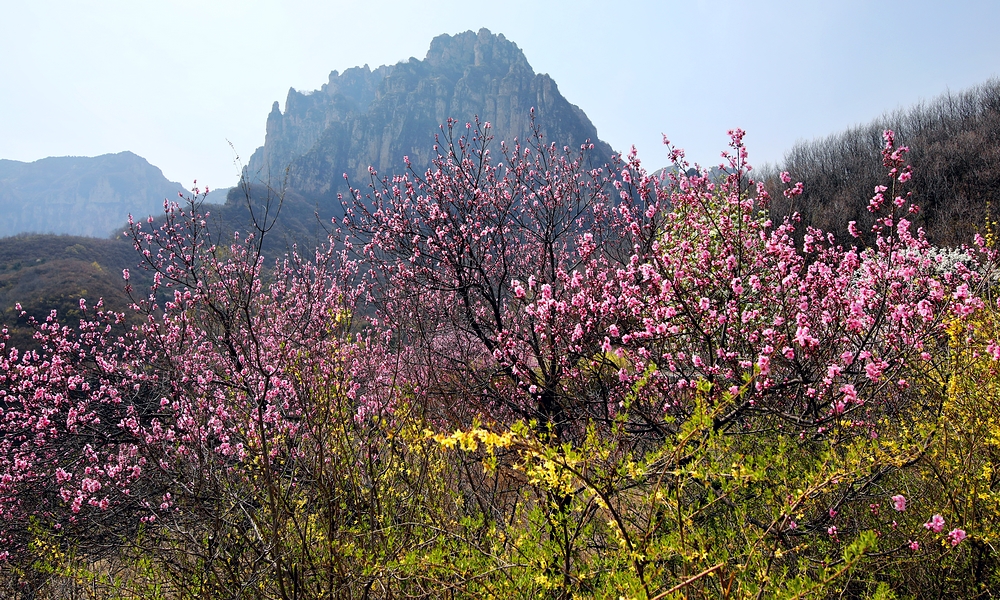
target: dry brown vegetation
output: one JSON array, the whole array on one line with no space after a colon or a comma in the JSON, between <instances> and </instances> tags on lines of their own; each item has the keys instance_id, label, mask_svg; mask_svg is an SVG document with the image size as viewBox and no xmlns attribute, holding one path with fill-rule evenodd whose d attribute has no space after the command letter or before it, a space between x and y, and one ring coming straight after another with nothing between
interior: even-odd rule
<instances>
[{"instance_id":1,"label":"dry brown vegetation","mask_svg":"<svg viewBox=\"0 0 1000 600\"><path fill-rule=\"evenodd\" d=\"M984 84L959 93L947 93L930 102L885 115L869 123L822 139L796 145L780 164L764 169L773 200L771 216L779 218L794 212L800 213L803 224L830 231L842 239L846 238L846 222L855 220L862 232L869 231L874 219L867 209L867 202L884 171L881 164L882 130L895 130L898 144L911 147L909 159L913 166L913 200L923 209L916 219L917 225L925 227L932 242L939 245L955 246L971 242L973 234L985 223L991 201L993 217L1000 210L995 201L1000 191L1000 80L991 80ZM777 176L780 171L788 171L793 180L804 182L804 193L792 199L784 198L780 192L782 186Z\"/></svg>"}]
</instances>

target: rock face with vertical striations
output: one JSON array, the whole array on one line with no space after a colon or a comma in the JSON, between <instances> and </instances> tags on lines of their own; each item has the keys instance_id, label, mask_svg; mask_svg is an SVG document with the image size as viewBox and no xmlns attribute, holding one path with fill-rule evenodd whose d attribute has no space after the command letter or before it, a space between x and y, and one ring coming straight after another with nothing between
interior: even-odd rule
<instances>
[{"instance_id":1,"label":"rock face with vertical striations","mask_svg":"<svg viewBox=\"0 0 1000 600\"><path fill-rule=\"evenodd\" d=\"M535 108L536 122L549 142L575 149L588 140L595 144L592 160L604 164L614 152L609 145L599 140L594 126L580 109L566 101L549 75L535 73L517 45L482 28L478 33L470 31L453 36L443 35L434 39L425 57L371 70L366 66L333 73L320 90L305 94L290 89L283 114L276 101L267 120L265 145L254 152L244 173L251 181L268 183L272 188L284 187L333 210L337 192L345 191L344 173L356 188L369 182L368 166L386 175L404 170L403 157L407 155L418 170L429 166L438 129L451 117L463 125L477 118L491 123L495 142L523 139L530 133L530 109Z\"/></svg>"}]
</instances>

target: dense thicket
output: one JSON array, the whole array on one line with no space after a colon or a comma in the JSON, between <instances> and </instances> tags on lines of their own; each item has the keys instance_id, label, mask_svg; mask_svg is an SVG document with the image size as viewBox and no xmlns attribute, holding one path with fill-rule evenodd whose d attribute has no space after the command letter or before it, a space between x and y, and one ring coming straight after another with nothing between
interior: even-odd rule
<instances>
[{"instance_id":1,"label":"dense thicket","mask_svg":"<svg viewBox=\"0 0 1000 600\"><path fill-rule=\"evenodd\" d=\"M912 192L922 211L913 221L925 228L932 243L951 246L970 243L973 234L984 229L990 202L994 218L1000 209L1000 80L992 80L984 84L958 93L948 93L930 102L888 114L872 122L823 139L799 144L789 151L780 165L764 171L771 190L780 190L779 171L788 171L793 179L804 183L804 194L788 200L777 194L770 213L777 218L797 212L802 216L802 223L833 232L842 240L846 240L846 222L856 220L868 240L874 217L867 211L867 201L883 174L881 162L882 130L895 130L898 144L911 147L910 160L914 168Z\"/></svg>"},{"instance_id":2,"label":"dense thicket","mask_svg":"<svg viewBox=\"0 0 1000 600\"><path fill-rule=\"evenodd\" d=\"M430 170L371 177L366 188L352 190L328 243L310 254L265 259L276 215L265 201L248 234L220 235L195 203L168 206L162 219L129 223L129 234L150 285L123 272L136 322L98 303L78 302L76 324L63 326L57 314L35 322L34 350L25 351L0 338L0 594L15 597L215 598L617 598L990 597L1000 581L996 549L998 510L996 385L1000 354L992 289L997 256L990 237L958 252L934 247L912 224L912 171L889 131L882 136L880 188L867 199L874 226L867 248L844 246L813 228L768 219L769 193L752 179L740 130L733 131L725 181L678 167L656 179L632 156L596 169L587 160L591 147L563 151L536 135L512 146L492 142L488 123L456 131L451 122ZM785 173L784 199L803 193Z\"/></svg>"}]
</instances>

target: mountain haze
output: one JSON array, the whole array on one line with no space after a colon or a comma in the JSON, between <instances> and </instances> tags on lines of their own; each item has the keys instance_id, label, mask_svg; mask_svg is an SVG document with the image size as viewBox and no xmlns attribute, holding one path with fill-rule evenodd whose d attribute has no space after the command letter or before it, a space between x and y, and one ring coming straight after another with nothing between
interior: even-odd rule
<instances>
[{"instance_id":1,"label":"mountain haze","mask_svg":"<svg viewBox=\"0 0 1000 600\"><path fill-rule=\"evenodd\" d=\"M159 169L137 155L128 151L94 157L51 157L28 163L10 160L0 160L0 236L8 236L24 232L65 234L106 237L125 224L130 213L136 215L161 214L164 199L173 198L185 190L181 185L167 180Z\"/></svg>"},{"instance_id":2,"label":"mountain haze","mask_svg":"<svg viewBox=\"0 0 1000 600\"><path fill-rule=\"evenodd\" d=\"M403 170L403 156L408 156L417 170L428 167L434 154L435 135L450 117L463 126L476 118L491 123L495 142L525 138L530 132L530 109L536 110L536 122L549 142L576 148L588 140L594 143L593 162L603 165L613 153L612 147L598 139L597 130L580 108L565 100L551 76L535 73L521 50L502 35L485 30L435 37L424 60L414 59L371 70L367 65L329 74L329 81L318 90L304 94L291 88L282 113L276 101L267 119L265 144L250 159L244 175L254 182L264 182L276 189L286 182L288 189L322 204L335 201L336 193L346 189L342 174L347 173L354 187L366 185L369 165L386 175Z\"/></svg>"}]
</instances>

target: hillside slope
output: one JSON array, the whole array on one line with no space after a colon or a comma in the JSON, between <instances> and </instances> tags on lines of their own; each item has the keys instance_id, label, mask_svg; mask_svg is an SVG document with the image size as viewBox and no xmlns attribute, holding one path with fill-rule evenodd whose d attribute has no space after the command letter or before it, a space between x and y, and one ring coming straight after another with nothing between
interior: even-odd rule
<instances>
[{"instance_id":1,"label":"hillside slope","mask_svg":"<svg viewBox=\"0 0 1000 600\"><path fill-rule=\"evenodd\" d=\"M847 222L854 219L862 231L868 231L873 221L867 207L876 185L888 185L881 162L882 132L887 129L895 130L897 144L910 147L908 158L913 167L912 180L901 190L913 192L913 199L922 208L914 221L926 229L930 239L939 245L958 245L971 242L975 232L985 230L988 209L995 218L1000 212L1000 80L992 80L984 84L956 94L945 94L930 102L885 115L869 123L819 140L799 144L790 150L779 165L764 170L773 198L772 213L776 218L799 211L803 222L832 232L845 240ZM793 180L804 182L804 194L791 200L782 197L777 173L788 170Z\"/></svg>"}]
</instances>

